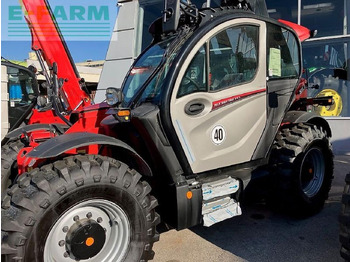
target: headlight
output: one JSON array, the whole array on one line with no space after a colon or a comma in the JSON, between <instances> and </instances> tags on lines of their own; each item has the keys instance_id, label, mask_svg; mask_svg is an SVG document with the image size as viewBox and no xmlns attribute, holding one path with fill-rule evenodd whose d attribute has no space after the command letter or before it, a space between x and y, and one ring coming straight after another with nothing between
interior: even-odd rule
<instances>
[{"instance_id":1,"label":"headlight","mask_svg":"<svg viewBox=\"0 0 350 262\"><path fill-rule=\"evenodd\" d=\"M122 101L122 94L121 89L110 87L106 89L106 100L107 104L111 106L115 106L121 103Z\"/></svg>"}]
</instances>

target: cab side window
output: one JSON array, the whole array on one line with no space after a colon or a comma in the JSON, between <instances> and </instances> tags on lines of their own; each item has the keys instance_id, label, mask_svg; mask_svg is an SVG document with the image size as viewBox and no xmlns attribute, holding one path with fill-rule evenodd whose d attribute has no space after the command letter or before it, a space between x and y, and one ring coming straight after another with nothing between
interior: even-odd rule
<instances>
[{"instance_id":1,"label":"cab side window","mask_svg":"<svg viewBox=\"0 0 350 262\"><path fill-rule=\"evenodd\" d=\"M269 79L290 78L298 78L300 73L300 67L299 48L298 41L293 33L287 30L275 25L271 24L267 24L268 33L267 40L267 57L268 55L267 63L268 73Z\"/></svg>"},{"instance_id":2,"label":"cab side window","mask_svg":"<svg viewBox=\"0 0 350 262\"><path fill-rule=\"evenodd\" d=\"M210 52L209 57L210 63L210 90L215 91L223 89L253 80L257 71L258 63L258 36L259 28L256 26L236 26L238 27L229 28L221 32L209 40L209 48Z\"/></svg>"},{"instance_id":3,"label":"cab side window","mask_svg":"<svg viewBox=\"0 0 350 262\"><path fill-rule=\"evenodd\" d=\"M258 46L259 27L251 25L239 25L221 31L206 42L199 50L190 63L181 82L177 95L178 98L195 92L214 92L252 81L257 73L258 63Z\"/></svg>"},{"instance_id":4,"label":"cab side window","mask_svg":"<svg viewBox=\"0 0 350 262\"><path fill-rule=\"evenodd\" d=\"M205 46L202 46L194 57L186 71L181 83L177 96L177 97L181 97L195 92L207 91L207 78L206 67L207 69L206 62L206 55Z\"/></svg>"},{"instance_id":5,"label":"cab side window","mask_svg":"<svg viewBox=\"0 0 350 262\"><path fill-rule=\"evenodd\" d=\"M33 99L35 98L35 94L33 88L33 76L25 70L14 67L9 66L7 69L8 77L8 84L9 98L10 106L13 107L21 106L31 104Z\"/></svg>"}]
</instances>

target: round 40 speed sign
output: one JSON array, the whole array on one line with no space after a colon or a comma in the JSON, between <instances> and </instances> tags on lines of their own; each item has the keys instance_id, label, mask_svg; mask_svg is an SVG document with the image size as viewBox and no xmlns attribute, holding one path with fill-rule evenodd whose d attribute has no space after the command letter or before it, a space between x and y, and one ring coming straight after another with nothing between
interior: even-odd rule
<instances>
[{"instance_id":1,"label":"round 40 speed sign","mask_svg":"<svg viewBox=\"0 0 350 262\"><path fill-rule=\"evenodd\" d=\"M211 133L211 138L213 143L217 145L219 145L225 140L226 136L226 132L223 126L219 125L218 125L214 127Z\"/></svg>"}]
</instances>

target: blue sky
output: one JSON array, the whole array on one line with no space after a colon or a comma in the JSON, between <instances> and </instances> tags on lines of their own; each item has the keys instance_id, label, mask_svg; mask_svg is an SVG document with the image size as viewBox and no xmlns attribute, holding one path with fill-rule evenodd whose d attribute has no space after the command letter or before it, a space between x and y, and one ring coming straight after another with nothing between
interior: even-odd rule
<instances>
[{"instance_id":1,"label":"blue sky","mask_svg":"<svg viewBox=\"0 0 350 262\"><path fill-rule=\"evenodd\" d=\"M113 30L117 14L116 0L73 0L49 0L49 3L63 34L71 54L75 62L81 62L89 59L98 60L105 59L109 44L111 33ZM22 60L28 58L28 54L31 50L31 39L29 30L23 17L18 0L1 1L1 13L2 17L1 26L1 55L7 59Z\"/></svg>"},{"instance_id":2,"label":"blue sky","mask_svg":"<svg viewBox=\"0 0 350 262\"><path fill-rule=\"evenodd\" d=\"M82 62L88 59L101 60L105 59L109 44L109 41L66 41L67 45L72 56L75 62ZM2 41L1 50L1 56L7 59L12 60L18 60L22 61L28 58L28 54L31 50L31 41Z\"/></svg>"}]
</instances>

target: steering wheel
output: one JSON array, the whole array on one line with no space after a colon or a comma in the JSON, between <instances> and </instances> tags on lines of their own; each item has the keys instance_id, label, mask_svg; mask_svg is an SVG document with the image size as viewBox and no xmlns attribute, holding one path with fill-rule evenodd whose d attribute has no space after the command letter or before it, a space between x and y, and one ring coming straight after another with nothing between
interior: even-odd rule
<instances>
[{"instance_id":1,"label":"steering wheel","mask_svg":"<svg viewBox=\"0 0 350 262\"><path fill-rule=\"evenodd\" d=\"M184 79L189 80L189 83L188 84L185 85L189 85L190 82L191 83L195 86L195 89L193 90L198 90L199 91L201 87L200 87L199 83L198 83L194 80L191 78L187 76L185 76Z\"/></svg>"}]
</instances>

